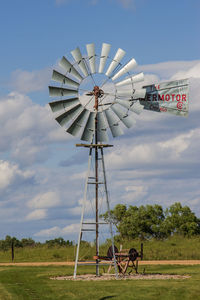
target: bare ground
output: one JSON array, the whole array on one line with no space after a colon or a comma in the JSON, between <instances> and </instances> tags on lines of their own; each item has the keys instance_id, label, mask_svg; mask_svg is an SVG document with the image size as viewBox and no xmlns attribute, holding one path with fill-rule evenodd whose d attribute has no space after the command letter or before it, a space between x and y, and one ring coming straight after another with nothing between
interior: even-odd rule
<instances>
[{"instance_id":1,"label":"bare ground","mask_svg":"<svg viewBox=\"0 0 200 300\"><path fill-rule=\"evenodd\" d=\"M159 280L178 279L187 279L191 277L192 276L186 275L181 275L161 274L140 274L128 275L120 276L117 278L115 278L115 275L107 275L105 274L101 276L97 276L90 274L87 274L83 275L77 275L75 279L73 276L66 276L52 277L49 279L56 280L64 280L83 281L90 281L109 280L153 280Z\"/></svg>"},{"instance_id":2,"label":"bare ground","mask_svg":"<svg viewBox=\"0 0 200 300\"><path fill-rule=\"evenodd\" d=\"M152 260L150 261L139 261L139 265L200 265L200 260ZM72 266L74 265L74 262L18 262L14 263L0 263L0 266L44 266L53 265L57 266L61 265ZM91 262L86 262L89 263Z\"/></svg>"}]
</instances>

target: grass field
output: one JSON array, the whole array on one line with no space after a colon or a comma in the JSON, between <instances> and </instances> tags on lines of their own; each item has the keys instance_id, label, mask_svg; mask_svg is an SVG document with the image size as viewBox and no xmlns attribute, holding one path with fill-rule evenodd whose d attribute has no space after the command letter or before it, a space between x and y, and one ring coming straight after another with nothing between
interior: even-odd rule
<instances>
[{"instance_id":1,"label":"grass field","mask_svg":"<svg viewBox=\"0 0 200 300\"><path fill-rule=\"evenodd\" d=\"M192 277L188 279L152 280L134 280L118 281L114 280L110 281L87 282L83 281L66 281L50 280L50 276L68 275L72 275L73 271L73 267L55 267L0 267L0 299L3 300L11 299L15 300L22 299L26 300L33 299L55 299L69 299L90 300L122 299L152 300L156 299L163 300L172 300L176 299L187 300L196 300L200 299L200 266L171 266L168 265L164 266L146 266L146 273L188 274ZM94 267L79 267L79 273L83 274L95 272Z\"/></svg>"},{"instance_id":2,"label":"grass field","mask_svg":"<svg viewBox=\"0 0 200 300\"><path fill-rule=\"evenodd\" d=\"M187 259L189 260L200 259L200 237L189 238L185 238L178 236L173 237L163 241L161 240L157 240L143 241L144 247L144 260L166 260ZM21 248L15 248L15 262L21 262L62 261L74 261L75 257L75 247L71 246L50 248L43 246L30 248L29 247ZM87 245L83 245L80 252L80 259L85 259L83 260L91 259L95 253L95 248ZM133 247L140 250L140 240L132 240L134 241L124 242L122 248L129 249ZM0 262L11 262L11 250L6 251L0 251ZM108 248L111 244L105 244L100 247L100 253L105 256ZM116 244L119 249L120 245L116 242Z\"/></svg>"}]
</instances>

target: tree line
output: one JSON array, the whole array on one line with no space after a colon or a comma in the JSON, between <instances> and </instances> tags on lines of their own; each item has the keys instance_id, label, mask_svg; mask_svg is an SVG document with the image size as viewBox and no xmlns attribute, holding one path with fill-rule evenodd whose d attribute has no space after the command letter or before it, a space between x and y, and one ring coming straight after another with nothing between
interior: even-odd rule
<instances>
[{"instance_id":1,"label":"tree line","mask_svg":"<svg viewBox=\"0 0 200 300\"><path fill-rule=\"evenodd\" d=\"M5 239L0 240L0 250L6 251L12 247L12 245L17 248L30 247L36 247L45 246L49 248L53 247L72 246L73 244L73 242L68 240L65 241L62 237L59 237L51 240L47 240L43 243L34 241L32 238L23 238L20 240L15 237L12 237L8 235L5 238Z\"/></svg>"},{"instance_id":2,"label":"tree line","mask_svg":"<svg viewBox=\"0 0 200 300\"><path fill-rule=\"evenodd\" d=\"M105 221L109 221L110 218L116 227L117 229L119 239L128 239L128 240L137 238L144 239L152 239L150 238L163 239L169 237L175 234L183 236L191 237L195 235L200 235L200 220L191 210L188 206L182 206L180 202L176 202L168 208L164 210L162 206L157 204L153 205L132 206L128 206L123 204L119 204L115 206L113 210L110 211L110 217L109 216L108 212L107 212L101 216Z\"/></svg>"}]
</instances>

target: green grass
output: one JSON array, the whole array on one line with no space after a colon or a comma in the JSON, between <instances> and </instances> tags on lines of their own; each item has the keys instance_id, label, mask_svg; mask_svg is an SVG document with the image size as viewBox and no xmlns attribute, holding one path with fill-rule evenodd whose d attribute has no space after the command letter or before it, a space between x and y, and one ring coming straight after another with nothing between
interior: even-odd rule
<instances>
[{"instance_id":1,"label":"green grass","mask_svg":"<svg viewBox=\"0 0 200 300\"><path fill-rule=\"evenodd\" d=\"M87 300L91 299L96 300L116 299L121 300L125 299L150 300L158 299L167 300L181 299L182 300L196 300L200 299L200 290L199 286L200 282L200 266L171 266L168 265L164 266L146 266L146 273L190 274L191 278L187 279L167 280L145 280L135 281L131 280L123 281L101 281L97 282L71 281L64 281L50 280L50 276L68 275L72 275L74 269L70 267L58 267L54 266L42 267L0 267L0 299L3 300L11 299L18 300L22 299L26 300L33 299L54 299ZM94 267L79 267L78 271L81 273L89 273L94 272Z\"/></svg>"},{"instance_id":2,"label":"green grass","mask_svg":"<svg viewBox=\"0 0 200 300\"><path fill-rule=\"evenodd\" d=\"M162 241L157 240L143 241L144 247L144 260L157 260L196 259L200 259L200 237L190 238L184 238L179 236L175 236L166 240ZM74 261L75 257L75 250L74 246L49 248L45 246L39 246L35 247L15 248L15 262L31 262L60 261ZM82 245L80 253L80 259L85 260L92 259L95 252L95 248L86 245ZM135 240L131 241L127 241L123 243L123 249L129 249L133 247L140 251L140 240ZM0 262L11 262L11 250L6 251L0 251ZM105 244L100 247L100 253L105 256L108 248L111 244ZM116 243L117 247L120 248L119 243Z\"/></svg>"}]
</instances>

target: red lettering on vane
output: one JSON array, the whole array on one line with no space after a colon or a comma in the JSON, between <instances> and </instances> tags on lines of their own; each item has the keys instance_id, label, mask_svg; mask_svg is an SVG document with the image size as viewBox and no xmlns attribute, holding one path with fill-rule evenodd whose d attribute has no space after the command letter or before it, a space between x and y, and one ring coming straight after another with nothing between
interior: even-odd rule
<instances>
[{"instance_id":1,"label":"red lettering on vane","mask_svg":"<svg viewBox=\"0 0 200 300\"><path fill-rule=\"evenodd\" d=\"M167 110L167 108L161 107L160 106L160 111L166 112Z\"/></svg>"},{"instance_id":2,"label":"red lettering on vane","mask_svg":"<svg viewBox=\"0 0 200 300\"><path fill-rule=\"evenodd\" d=\"M183 109L182 108L183 103L182 102L178 102L177 104L177 108L179 109Z\"/></svg>"},{"instance_id":3,"label":"red lettering on vane","mask_svg":"<svg viewBox=\"0 0 200 300\"><path fill-rule=\"evenodd\" d=\"M163 100L164 102L164 93L162 96L159 94L158 93L158 98L159 100Z\"/></svg>"},{"instance_id":4,"label":"red lettering on vane","mask_svg":"<svg viewBox=\"0 0 200 300\"><path fill-rule=\"evenodd\" d=\"M186 101L186 94L182 94L182 101Z\"/></svg>"},{"instance_id":5,"label":"red lettering on vane","mask_svg":"<svg viewBox=\"0 0 200 300\"><path fill-rule=\"evenodd\" d=\"M170 96L171 95L167 94L165 96L165 101L169 101L170 100Z\"/></svg>"}]
</instances>

